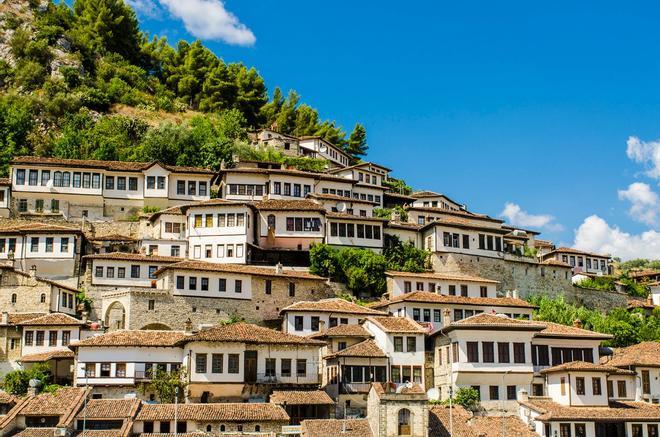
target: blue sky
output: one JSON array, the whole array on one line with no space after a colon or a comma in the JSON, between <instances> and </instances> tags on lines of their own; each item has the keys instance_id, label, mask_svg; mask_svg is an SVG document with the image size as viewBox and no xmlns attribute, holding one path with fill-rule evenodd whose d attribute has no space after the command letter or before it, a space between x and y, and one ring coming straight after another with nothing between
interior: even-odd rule
<instances>
[{"instance_id":1,"label":"blue sky","mask_svg":"<svg viewBox=\"0 0 660 437\"><path fill-rule=\"evenodd\" d=\"M391 167L413 187L436 190L465 203L473 211L506 217L509 221L541 230L545 238L589 250L606 251L625 258L640 256L660 258L660 142L660 4L652 2L574 2L484 1L350 2L181 0L132 0L145 30L175 40L199 38L227 62L241 61L258 69L270 88L296 89L306 102L350 131L357 120L366 126L370 148L369 159Z\"/></svg>"}]
</instances>

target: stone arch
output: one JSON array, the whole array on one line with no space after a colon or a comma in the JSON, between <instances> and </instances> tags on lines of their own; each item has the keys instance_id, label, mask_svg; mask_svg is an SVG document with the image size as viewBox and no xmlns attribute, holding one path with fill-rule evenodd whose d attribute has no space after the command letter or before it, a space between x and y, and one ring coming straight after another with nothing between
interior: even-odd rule
<instances>
[{"instance_id":1,"label":"stone arch","mask_svg":"<svg viewBox=\"0 0 660 437\"><path fill-rule=\"evenodd\" d=\"M139 329L141 330L172 330L168 325L161 323L156 323L158 322L154 323L151 323L144 326Z\"/></svg>"},{"instance_id":2,"label":"stone arch","mask_svg":"<svg viewBox=\"0 0 660 437\"><path fill-rule=\"evenodd\" d=\"M113 331L111 330L125 329L126 310L122 302L118 301L113 301L107 308L105 314L104 323L108 330Z\"/></svg>"}]
</instances>

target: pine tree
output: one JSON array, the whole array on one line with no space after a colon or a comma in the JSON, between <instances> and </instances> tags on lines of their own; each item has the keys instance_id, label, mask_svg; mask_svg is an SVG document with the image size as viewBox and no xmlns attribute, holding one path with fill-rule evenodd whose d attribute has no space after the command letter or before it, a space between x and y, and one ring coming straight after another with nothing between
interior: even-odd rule
<instances>
[{"instance_id":1,"label":"pine tree","mask_svg":"<svg viewBox=\"0 0 660 437\"><path fill-rule=\"evenodd\" d=\"M357 123L349 137L346 149L347 153L351 155L354 161L359 161L362 157L366 156L368 148L366 137L366 130L362 124Z\"/></svg>"}]
</instances>

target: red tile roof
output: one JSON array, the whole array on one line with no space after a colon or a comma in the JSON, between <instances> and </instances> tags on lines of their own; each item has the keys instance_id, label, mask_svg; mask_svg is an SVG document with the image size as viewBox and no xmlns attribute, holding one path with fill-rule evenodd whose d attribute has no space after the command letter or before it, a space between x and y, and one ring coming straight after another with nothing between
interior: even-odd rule
<instances>
[{"instance_id":1,"label":"red tile roof","mask_svg":"<svg viewBox=\"0 0 660 437\"><path fill-rule=\"evenodd\" d=\"M373 323L385 332L392 333L402 333L423 334L427 332L426 329L416 322L406 317L378 316L370 316L367 320Z\"/></svg>"},{"instance_id":2,"label":"red tile roof","mask_svg":"<svg viewBox=\"0 0 660 437\"><path fill-rule=\"evenodd\" d=\"M21 221L21 223L17 223L16 221L8 221L4 224L0 224L0 234L25 234L48 233L57 234L68 233L79 234L81 231L79 226L65 225L50 223L45 223L29 221Z\"/></svg>"},{"instance_id":3,"label":"red tile roof","mask_svg":"<svg viewBox=\"0 0 660 437\"><path fill-rule=\"evenodd\" d=\"M507 436L523 437L538 437L538 434L533 431L517 416L475 416L470 424L476 435L480 437L501 437L504 428Z\"/></svg>"},{"instance_id":4,"label":"red tile roof","mask_svg":"<svg viewBox=\"0 0 660 437\"><path fill-rule=\"evenodd\" d=\"M134 417L141 403L140 399L89 399L87 402L85 407L78 412L77 418L80 419L84 417L88 419L116 419L121 418L128 419Z\"/></svg>"},{"instance_id":5,"label":"red tile roof","mask_svg":"<svg viewBox=\"0 0 660 437\"><path fill-rule=\"evenodd\" d=\"M319 390L310 391L292 390L275 390L270 396L270 402L275 404L296 405L334 405L335 403L325 391Z\"/></svg>"},{"instance_id":6,"label":"red tile roof","mask_svg":"<svg viewBox=\"0 0 660 437\"><path fill-rule=\"evenodd\" d=\"M537 307L522 299L510 298L493 298L471 297L455 296L445 295L424 291L414 291L412 292L403 294L386 301L379 302L374 306L378 308L384 307L390 304L400 302L434 303L441 304L457 304L466 305L489 306L524 308L532 309Z\"/></svg>"},{"instance_id":7,"label":"red tile roof","mask_svg":"<svg viewBox=\"0 0 660 437\"><path fill-rule=\"evenodd\" d=\"M578 337L582 337L605 340L614 337L609 334L605 334L573 326L562 325L557 323L544 321L535 321L534 323L542 324L546 327L539 333L535 337L571 338Z\"/></svg>"},{"instance_id":8,"label":"red tile roof","mask_svg":"<svg viewBox=\"0 0 660 437\"><path fill-rule=\"evenodd\" d=\"M111 253L89 255L85 255L82 259L89 260L110 260L127 261L140 262L163 263L172 263L181 262L182 258L178 257L164 256L130 253L118 252L113 252Z\"/></svg>"},{"instance_id":9,"label":"red tile roof","mask_svg":"<svg viewBox=\"0 0 660 437\"><path fill-rule=\"evenodd\" d=\"M354 357L377 358L386 358L387 356L372 339L368 339L359 343L358 343L336 352L325 357L326 359L340 357Z\"/></svg>"},{"instance_id":10,"label":"red tile roof","mask_svg":"<svg viewBox=\"0 0 660 437\"><path fill-rule=\"evenodd\" d=\"M457 274L457 275L448 274L432 272L421 272L417 273L413 272L405 272L388 270L385 274L391 277L403 277L420 278L440 280L487 283L498 284L500 283L500 281L474 276Z\"/></svg>"},{"instance_id":11,"label":"red tile roof","mask_svg":"<svg viewBox=\"0 0 660 437\"><path fill-rule=\"evenodd\" d=\"M22 416L61 416L58 425L66 425L70 423L80 407L82 406L84 398L87 392L84 388L60 387L53 393L42 393L30 399L21 409L18 414Z\"/></svg>"},{"instance_id":12,"label":"red tile roof","mask_svg":"<svg viewBox=\"0 0 660 437\"><path fill-rule=\"evenodd\" d=\"M454 405L451 410L446 406L434 405L429 407L429 437L479 437L473 429L468 425L468 421L473 417L472 413L460 406ZM452 426L450 426L450 412L452 417ZM450 427L454 432L450 435Z\"/></svg>"},{"instance_id":13,"label":"red tile roof","mask_svg":"<svg viewBox=\"0 0 660 437\"><path fill-rule=\"evenodd\" d=\"M594 253L566 247L560 247L551 251L544 255L545 256L555 253L563 253L583 255L595 257L605 258L609 258L609 255L599 254Z\"/></svg>"},{"instance_id":14,"label":"red tile roof","mask_svg":"<svg viewBox=\"0 0 660 437\"><path fill-rule=\"evenodd\" d=\"M189 337L186 341L231 342L255 344L282 344L308 346L315 346L319 347L326 344L325 342L295 335L282 332L248 323L230 323L232 324L219 325L203 330Z\"/></svg>"},{"instance_id":15,"label":"red tile roof","mask_svg":"<svg viewBox=\"0 0 660 437\"><path fill-rule=\"evenodd\" d=\"M536 419L540 421L575 420L585 420L589 421L600 420L635 421L657 421L660 416L660 405L656 405L643 402L610 402L609 406L597 407L575 407L563 406L554 402L548 398L538 398L530 397L528 401L520 403L523 405L541 413Z\"/></svg>"},{"instance_id":16,"label":"red tile roof","mask_svg":"<svg viewBox=\"0 0 660 437\"><path fill-rule=\"evenodd\" d=\"M257 209L263 211L299 211L318 212L325 213L325 209L319 204L313 201L305 199L297 200L271 199L267 200L254 202L251 204Z\"/></svg>"},{"instance_id":17,"label":"red tile roof","mask_svg":"<svg viewBox=\"0 0 660 437\"><path fill-rule=\"evenodd\" d=\"M16 323L19 325L26 326L79 326L84 324L84 322L69 315L62 313L52 313L44 315L38 317Z\"/></svg>"},{"instance_id":18,"label":"red tile roof","mask_svg":"<svg viewBox=\"0 0 660 437\"><path fill-rule=\"evenodd\" d=\"M12 165L23 164L48 166L93 168L114 171L128 171L135 172L147 170L154 165L159 165L169 171L179 173L190 173L215 174L213 170L197 167L169 165L155 161L149 162L108 161L94 160L67 159L47 157L27 156L16 156L11 162Z\"/></svg>"},{"instance_id":19,"label":"red tile roof","mask_svg":"<svg viewBox=\"0 0 660 437\"><path fill-rule=\"evenodd\" d=\"M69 346L74 347L78 347L82 346L87 347L173 347L179 345L184 340L190 336L184 332L178 331L140 330L118 330L85 339L80 341L74 342Z\"/></svg>"},{"instance_id":20,"label":"red tile roof","mask_svg":"<svg viewBox=\"0 0 660 437\"><path fill-rule=\"evenodd\" d=\"M457 321L452 322L449 326L443 329L445 331L456 329L496 329L501 328L515 330L524 330L541 331L547 327L539 322L532 322L524 320L513 319L501 314L495 314L482 313Z\"/></svg>"},{"instance_id":21,"label":"red tile roof","mask_svg":"<svg viewBox=\"0 0 660 437\"><path fill-rule=\"evenodd\" d=\"M288 422L290 417L281 406L271 403L202 403L198 404L179 404L177 410L177 420L185 420L207 422L242 422L265 421ZM135 419L137 421L169 421L174 420L175 410L175 404L151 404L143 403L141 408Z\"/></svg>"},{"instance_id":22,"label":"red tile roof","mask_svg":"<svg viewBox=\"0 0 660 437\"><path fill-rule=\"evenodd\" d=\"M581 361L572 361L540 370L541 374L574 371L581 372L597 372L621 374L621 370L615 367ZM632 371L627 374L635 374Z\"/></svg>"},{"instance_id":23,"label":"red tile roof","mask_svg":"<svg viewBox=\"0 0 660 437\"><path fill-rule=\"evenodd\" d=\"M25 363L31 363L46 362L50 360L68 359L73 360L75 356L72 350L54 350L52 351L44 352L35 354L25 355L21 357L18 361Z\"/></svg>"},{"instance_id":24,"label":"red tile roof","mask_svg":"<svg viewBox=\"0 0 660 437\"><path fill-rule=\"evenodd\" d=\"M40 317L46 314L43 313L8 313L8 321L7 325L17 325L22 322Z\"/></svg>"},{"instance_id":25,"label":"red tile roof","mask_svg":"<svg viewBox=\"0 0 660 437\"><path fill-rule=\"evenodd\" d=\"M615 349L613 356L606 364L610 366L622 367L635 366L660 367L660 342L650 341L646 341L638 344L623 348L619 348Z\"/></svg>"},{"instance_id":26,"label":"red tile roof","mask_svg":"<svg viewBox=\"0 0 660 437\"><path fill-rule=\"evenodd\" d=\"M311 338L318 338L341 337L360 337L367 338L372 336L362 325L352 324L340 324L309 336Z\"/></svg>"},{"instance_id":27,"label":"red tile roof","mask_svg":"<svg viewBox=\"0 0 660 437\"><path fill-rule=\"evenodd\" d=\"M288 311L295 312L326 312L344 314L367 315L386 315L386 313L362 306L344 299L338 298L329 298L316 301L300 301L286 307L280 311L281 314Z\"/></svg>"},{"instance_id":28,"label":"red tile roof","mask_svg":"<svg viewBox=\"0 0 660 437\"><path fill-rule=\"evenodd\" d=\"M312 274L307 271L284 269L281 273L277 273L276 269L272 267L259 267L250 265L232 264L213 263L209 262L188 260L182 261L179 257L179 262L162 267L153 274L158 275L167 270L182 270L191 271L214 272L241 274L271 277L278 277L296 279L306 279L320 281L325 281L326 279L316 275Z\"/></svg>"},{"instance_id":29,"label":"red tile roof","mask_svg":"<svg viewBox=\"0 0 660 437\"><path fill-rule=\"evenodd\" d=\"M309 419L301 422L302 437L374 437L367 419L349 419L345 420L335 419Z\"/></svg>"}]
</instances>

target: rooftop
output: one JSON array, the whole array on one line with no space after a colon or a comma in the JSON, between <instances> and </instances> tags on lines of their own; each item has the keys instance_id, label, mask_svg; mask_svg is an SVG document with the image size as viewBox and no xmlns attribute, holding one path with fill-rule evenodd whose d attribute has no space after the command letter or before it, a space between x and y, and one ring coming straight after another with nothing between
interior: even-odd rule
<instances>
[{"instance_id":1,"label":"rooftop","mask_svg":"<svg viewBox=\"0 0 660 437\"><path fill-rule=\"evenodd\" d=\"M578 360L557 365L542 370L539 372L543 374L548 373L552 373L573 371L582 372L599 372L621 374L621 369L611 366L596 364ZM628 374L635 374L632 371Z\"/></svg>"},{"instance_id":2,"label":"rooftop","mask_svg":"<svg viewBox=\"0 0 660 437\"><path fill-rule=\"evenodd\" d=\"M102 260L110 260L127 261L142 262L165 263L172 263L181 262L182 258L178 257L164 256L140 254L135 253L113 252L111 253L89 255L85 255L83 259Z\"/></svg>"},{"instance_id":3,"label":"rooftop","mask_svg":"<svg viewBox=\"0 0 660 437\"><path fill-rule=\"evenodd\" d=\"M366 319L373 323L385 332L392 333L405 333L422 334L426 333L426 329L416 322L406 317L377 316L373 316Z\"/></svg>"},{"instance_id":4,"label":"rooftop","mask_svg":"<svg viewBox=\"0 0 660 437\"><path fill-rule=\"evenodd\" d=\"M84 322L69 315L62 313L50 313L48 314L22 321L17 323L17 325L28 326L79 326L84 324Z\"/></svg>"},{"instance_id":5,"label":"rooftop","mask_svg":"<svg viewBox=\"0 0 660 437\"><path fill-rule=\"evenodd\" d=\"M71 343L71 347L78 347L82 346L89 347L173 347L178 345L189 336L186 332L178 331L140 330L118 330Z\"/></svg>"},{"instance_id":6,"label":"rooftop","mask_svg":"<svg viewBox=\"0 0 660 437\"><path fill-rule=\"evenodd\" d=\"M161 163L157 161L147 162L109 161L93 160L67 159L48 157L26 156L17 156L11 162L12 165L30 164L33 165L66 167L77 167L92 168L111 171L129 171L133 172L144 171L155 165L159 165L163 168L171 172L188 173L215 174L213 170L197 167L169 165Z\"/></svg>"},{"instance_id":7,"label":"rooftop","mask_svg":"<svg viewBox=\"0 0 660 437\"><path fill-rule=\"evenodd\" d=\"M52 360L60 360L62 359L73 360L75 356L72 350L54 350L40 353L25 355L21 357L18 361L22 363L35 363L46 362Z\"/></svg>"},{"instance_id":8,"label":"rooftop","mask_svg":"<svg viewBox=\"0 0 660 437\"><path fill-rule=\"evenodd\" d=\"M310 346L323 346L325 343L321 341L295 335L282 332L248 323L230 323L232 324L219 325L203 330L189 337L186 341L232 342L256 344L280 344Z\"/></svg>"},{"instance_id":9,"label":"rooftop","mask_svg":"<svg viewBox=\"0 0 660 437\"><path fill-rule=\"evenodd\" d=\"M468 421L472 418L472 413L461 406L454 405L451 410L447 406L439 405L431 405L429 409L429 437L479 437L473 429L468 425ZM450 435L450 410L452 417L452 423L453 433Z\"/></svg>"},{"instance_id":10,"label":"rooftop","mask_svg":"<svg viewBox=\"0 0 660 437\"><path fill-rule=\"evenodd\" d=\"M330 298L317 301L300 301L286 307L279 312L283 313L287 311L304 312L325 312L345 314L368 315L386 315L386 313L362 306L352 302L339 298Z\"/></svg>"},{"instance_id":11,"label":"rooftop","mask_svg":"<svg viewBox=\"0 0 660 437\"><path fill-rule=\"evenodd\" d=\"M311 200L304 199L296 200L271 199L267 200L254 202L251 204L257 209L263 211L302 211L321 212L325 212L325 209L319 204Z\"/></svg>"},{"instance_id":12,"label":"rooftop","mask_svg":"<svg viewBox=\"0 0 660 437\"><path fill-rule=\"evenodd\" d=\"M580 327L564 325L552 322L542 321L536 321L533 323L544 325L546 328L536 335L538 337L551 337L555 338L560 337L568 338L579 337L584 337L602 340L613 338L613 336L609 334L605 334L585 329Z\"/></svg>"},{"instance_id":13,"label":"rooftop","mask_svg":"<svg viewBox=\"0 0 660 437\"><path fill-rule=\"evenodd\" d=\"M219 421L232 422L270 421L289 422L289 416L281 406L271 403L200 403L196 404L179 404L177 408L177 420L187 420L207 422L215 422ZM150 421L173 420L175 413L175 404L153 404L143 403L135 421Z\"/></svg>"},{"instance_id":14,"label":"rooftop","mask_svg":"<svg viewBox=\"0 0 660 437\"><path fill-rule=\"evenodd\" d=\"M354 324L340 324L309 336L311 338L339 337L362 337L367 338L372 336L362 325Z\"/></svg>"},{"instance_id":15,"label":"rooftop","mask_svg":"<svg viewBox=\"0 0 660 437\"><path fill-rule=\"evenodd\" d=\"M643 402L610 402L609 406L597 407L571 407L558 404L548 398L534 397L529 397L529 400L520 404L541 413L536 419L541 421L574 420L585 420L589 421L600 420L648 421L651 420L657 421L660 416L660 405L656 405Z\"/></svg>"},{"instance_id":16,"label":"rooftop","mask_svg":"<svg viewBox=\"0 0 660 437\"><path fill-rule=\"evenodd\" d=\"M76 417L80 419L84 417L88 419L109 419L130 418L134 417L141 403L139 399L89 399L86 404L85 411L81 410Z\"/></svg>"},{"instance_id":17,"label":"rooftop","mask_svg":"<svg viewBox=\"0 0 660 437\"><path fill-rule=\"evenodd\" d=\"M580 250L573 248L564 247L560 247L551 251L544 255L545 256L555 253L561 253L574 254L590 256L594 257L609 258L609 255L602 254L598 254L590 252Z\"/></svg>"},{"instance_id":18,"label":"rooftop","mask_svg":"<svg viewBox=\"0 0 660 437\"><path fill-rule=\"evenodd\" d=\"M533 431L517 416L474 416L470 424L477 437L501 437L503 428L506 429L507 436L524 437L538 437L538 434Z\"/></svg>"},{"instance_id":19,"label":"rooftop","mask_svg":"<svg viewBox=\"0 0 660 437\"><path fill-rule=\"evenodd\" d=\"M309 391L291 390L284 391L274 390L270 396L270 402L275 404L298 405L334 405L335 403L325 391L319 390Z\"/></svg>"},{"instance_id":20,"label":"rooftop","mask_svg":"<svg viewBox=\"0 0 660 437\"><path fill-rule=\"evenodd\" d=\"M387 356L372 339L368 339L336 352L325 357L325 358L344 357L354 357L377 358L386 358Z\"/></svg>"},{"instance_id":21,"label":"rooftop","mask_svg":"<svg viewBox=\"0 0 660 437\"><path fill-rule=\"evenodd\" d=\"M0 234L16 234L39 233L74 233L76 234L81 232L80 227L78 226L65 225L52 223L45 223L30 221L21 222L13 221L5 221L5 223L0 225Z\"/></svg>"},{"instance_id":22,"label":"rooftop","mask_svg":"<svg viewBox=\"0 0 660 437\"><path fill-rule=\"evenodd\" d=\"M641 343L623 348L619 348L615 349L613 356L606 364L610 366L622 367L637 366L660 367L660 342L647 341Z\"/></svg>"},{"instance_id":23,"label":"rooftop","mask_svg":"<svg viewBox=\"0 0 660 437\"><path fill-rule=\"evenodd\" d=\"M307 279L321 281L325 281L325 278L312 274L307 271L285 269L280 273L277 272L275 267L261 267L249 265L235 264L228 264L214 263L202 261L186 260L182 262L180 257L178 262L164 266L157 270L154 274L159 275L167 270L182 270L227 273L274 277L279 277L295 279Z\"/></svg>"},{"instance_id":24,"label":"rooftop","mask_svg":"<svg viewBox=\"0 0 660 437\"><path fill-rule=\"evenodd\" d=\"M390 270L385 272L387 276L396 277L404 277L419 278L454 281L473 282L489 283L494 284L498 284L501 282L498 281L475 276L465 275L450 275L441 273L429 272L410 272L392 271Z\"/></svg>"},{"instance_id":25,"label":"rooftop","mask_svg":"<svg viewBox=\"0 0 660 437\"><path fill-rule=\"evenodd\" d=\"M456 329L498 329L519 330L542 331L546 326L538 322L531 322L526 320L514 319L501 314L482 313L457 321L452 322L449 326L442 329L444 331L448 331Z\"/></svg>"},{"instance_id":26,"label":"rooftop","mask_svg":"<svg viewBox=\"0 0 660 437\"><path fill-rule=\"evenodd\" d=\"M306 437L374 437L367 419L349 419L345 420L335 419L309 419L301 422L302 436Z\"/></svg>"},{"instance_id":27,"label":"rooftop","mask_svg":"<svg viewBox=\"0 0 660 437\"><path fill-rule=\"evenodd\" d=\"M434 303L441 304L452 304L505 307L526 308L532 309L537 307L522 299L506 297L495 298L470 297L446 295L424 291L414 291L412 292L403 294L390 299L387 301L380 302L374 307L381 308L393 303L402 302Z\"/></svg>"},{"instance_id":28,"label":"rooftop","mask_svg":"<svg viewBox=\"0 0 660 437\"><path fill-rule=\"evenodd\" d=\"M22 322L40 317L46 314L43 313L8 313L7 325L17 325Z\"/></svg>"}]
</instances>

